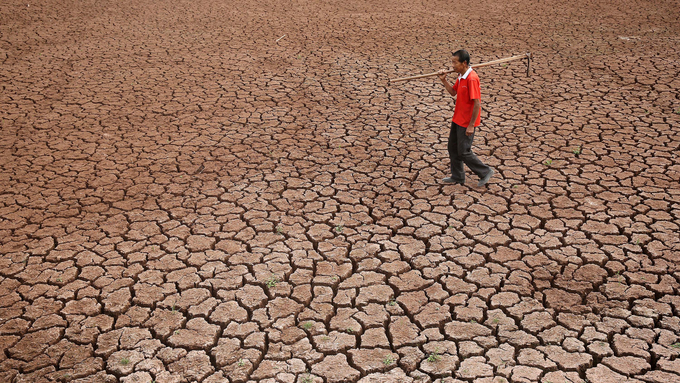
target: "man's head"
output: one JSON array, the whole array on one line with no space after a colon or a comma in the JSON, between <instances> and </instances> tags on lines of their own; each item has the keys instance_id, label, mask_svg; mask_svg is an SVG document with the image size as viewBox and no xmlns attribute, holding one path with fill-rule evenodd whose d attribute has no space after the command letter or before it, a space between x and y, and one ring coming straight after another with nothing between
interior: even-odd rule
<instances>
[{"instance_id":1,"label":"man's head","mask_svg":"<svg viewBox=\"0 0 680 383\"><path fill-rule=\"evenodd\" d=\"M458 73L463 74L467 71L470 61L470 57L469 53L465 50L461 49L453 53L452 63L453 65L453 69Z\"/></svg>"}]
</instances>

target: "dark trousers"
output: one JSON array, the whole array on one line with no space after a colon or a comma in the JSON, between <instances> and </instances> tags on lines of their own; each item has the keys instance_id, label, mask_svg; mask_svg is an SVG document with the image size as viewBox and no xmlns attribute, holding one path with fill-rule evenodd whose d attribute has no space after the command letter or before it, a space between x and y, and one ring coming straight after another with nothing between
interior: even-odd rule
<instances>
[{"instance_id":1,"label":"dark trousers","mask_svg":"<svg viewBox=\"0 0 680 383\"><path fill-rule=\"evenodd\" d=\"M474 173L480 178L482 178L487 175L491 168L480 161L476 155L472 151L472 145L474 134L469 136L465 134L467 128L452 123L447 147L451 163L451 178L455 181L464 183L465 177L464 163Z\"/></svg>"}]
</instances>

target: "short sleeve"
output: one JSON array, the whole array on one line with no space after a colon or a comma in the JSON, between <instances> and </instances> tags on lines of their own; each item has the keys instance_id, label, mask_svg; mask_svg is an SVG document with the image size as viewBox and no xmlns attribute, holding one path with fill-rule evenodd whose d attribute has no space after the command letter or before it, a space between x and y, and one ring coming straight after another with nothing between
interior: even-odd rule
<instances>
[{"instance_id":1,"label":"short sleeve","mask_svg":"<svg viewBox=\"0 0 680 383\"><path fill-rule=\"evenodd\" d=\"M475 77L469 79L468 84L468 89L469 99L473 100L476 99L481 99L481 94L480 83L479 78L475 76Z\"/></svg>"}]
</instances>

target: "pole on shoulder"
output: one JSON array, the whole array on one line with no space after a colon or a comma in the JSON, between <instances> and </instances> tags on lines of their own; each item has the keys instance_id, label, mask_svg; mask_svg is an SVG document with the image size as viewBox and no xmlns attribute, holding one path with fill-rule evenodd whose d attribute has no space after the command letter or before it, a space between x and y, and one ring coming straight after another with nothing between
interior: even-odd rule
<instances>
[{"instance_id":1,"label":"pole on shoulder","mask_svg":"<svg viewBox=\"0 0 680 383\"><path fill-rule=\"evenodd\" d=\"M524 55L518 55L510 57L500 59L478 64L472 65L472 68L477 68L503 63L524 59L528 59L527 65L529 65L529 61L531 58L531 53L528 53ZM406 77L394 79L389 79L390 83L398 82L430 77L437 76L440 72L433 72L425 74ZM454 72L454 70L449 70L444 73L450 73ZM530 70L527 69L527 76Z\"/></svg>"},{"instance_id":2,"label":"pole on shoulder","mask_svg":"<svg viewBox=\"0 0 680 383\"><path fill-rule=\"evenodd\" d=\"M405 81L423 78L431 77L435 76L439 74L439 72L434 72L425 74L393 79L388 80L391 82L393 82ZM451 73L456 72L453 70L449 70L444 73Z\"/></svg>"}]
</instances>

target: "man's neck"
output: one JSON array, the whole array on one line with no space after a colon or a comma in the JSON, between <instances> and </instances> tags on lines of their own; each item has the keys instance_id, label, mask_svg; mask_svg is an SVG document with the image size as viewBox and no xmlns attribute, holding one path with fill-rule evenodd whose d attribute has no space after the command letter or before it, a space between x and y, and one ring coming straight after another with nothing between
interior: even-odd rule
<instances>
[{"instance_id":1,"label":"man's neck","mask_svg":"<svg viewBox=\"0 0 680 383\"><path fill-rule=\"evenodd\" d=\"M459 78L462 79L466 79L468 74L471 72L472 68L469 66L467 66L467 68L465 72L459 74Z\"/></svg>"}]
</instances>

